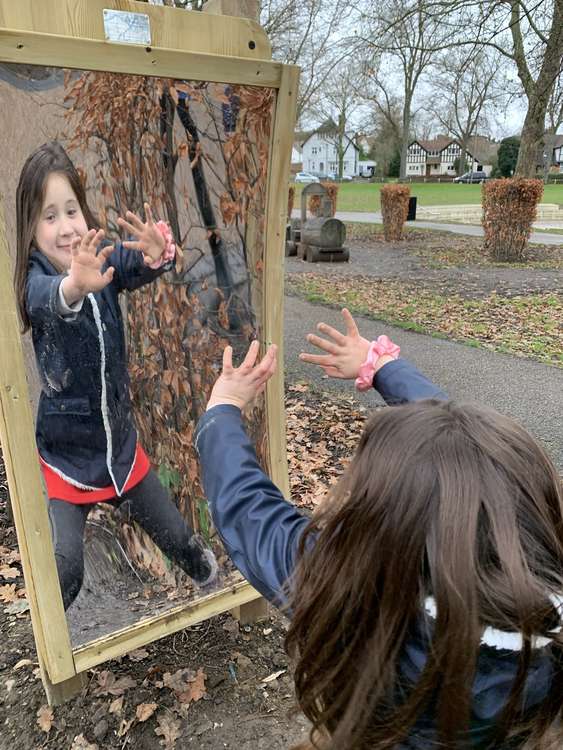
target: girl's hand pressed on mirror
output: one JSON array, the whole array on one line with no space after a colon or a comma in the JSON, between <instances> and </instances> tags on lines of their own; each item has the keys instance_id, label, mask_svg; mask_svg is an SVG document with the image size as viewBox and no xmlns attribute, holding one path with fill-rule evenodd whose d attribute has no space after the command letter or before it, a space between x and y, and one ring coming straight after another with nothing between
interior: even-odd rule
<instances>
[{"instance_id":1,"label":"girl's hand pressed on mirror","mask_svg":"<svg viewBox=\"0 0 563 750\"><path fill-rule=\"evenodd\" d=\"M162 256L166 246L166 241L163 235L159 230L154 220L149 203L144 204L146 219L144 223L139 216L130 211L126 211L126 219L119 217L117 220L118 224L136 239L131 241L123 241L123 246L128 249L136 250L142 253L145 264L149 265L159 260Z\"/></svg>"},{"instance_id":2,"label":"girl's hand pressed on mirror","mask_svg":"<svg viewBox=\"0 0 563 750\"><path fill-rule=\"evenodd\" d=\"M98 247L104 236L103 230L90 229L82 238L75 238L71 245L71 260L68 274L61 283L62 291L68 305L72 305L90 293L94 293L102 290L112 281L114 270L113 266L108 268L102 274L102 269L113 249L113 245L109 245L98 252Z\"/></svg>"},{"instance_id":3,"label":"girl's hand pressed on mirror","mask_svg":"<svg viewBox=\"0 0 563 750\"><path fill-rule=\"evenodd\" d=\"M325 354L318 354L301 353L299 357L302 361L320 366L328 376L343 379L355 379L358 375L361 365L365 362L371 342L360 336L357 326L350 312L345 307L342 311L346 329L345 334L322 322L317 325L319 332L326 335L328 339L312 334L307 334L307 341L327 353ZM393 358L384 355L378 359L378 369Z\"/></svg>"},{"instance_id":4,"label":"girl's hand pressed on mirror","mask_svg":"<svg viewBox=\"0 0 563 750\"><path fill-rule=\"evenodd\" d=\"M207 409L222 404L234 405L242 409L263 391L267 382L275 372L277 364L277 345L271 345L260 362L256 364L259 348L259 341L253 341L242 363L238 368L234 368L232 362L232 347L227 346L223 353L223 368L220 376L213 387L208 404Z\"/></svg>"}]
</instances>

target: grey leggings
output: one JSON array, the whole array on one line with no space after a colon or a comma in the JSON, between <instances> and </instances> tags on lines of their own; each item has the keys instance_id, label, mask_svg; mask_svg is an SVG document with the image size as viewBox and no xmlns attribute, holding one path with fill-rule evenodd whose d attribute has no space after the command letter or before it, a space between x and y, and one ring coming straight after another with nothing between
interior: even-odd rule
<instances>
[{"instance_id":1,"label":"grey leggings","mask_svg":"<svg viewBox=\"0 0 563 750\"><path fill-rule=\"evenodd\" d=\"M123 496L107 502L117 507L127 500L130 517L140 525L164 553L178 564L187 574L200 583L208 583L216 574L216 565L213 553L204 547L200 539L187 524L153 470L150 470L146 477ZM57 569L63 597L64 609L68 608L79 592L82 585L84 569L83 548L83 534L88 514L96 504L76 504L58 499L50 499L49 512Z\"/></svg>"}]
</instances>

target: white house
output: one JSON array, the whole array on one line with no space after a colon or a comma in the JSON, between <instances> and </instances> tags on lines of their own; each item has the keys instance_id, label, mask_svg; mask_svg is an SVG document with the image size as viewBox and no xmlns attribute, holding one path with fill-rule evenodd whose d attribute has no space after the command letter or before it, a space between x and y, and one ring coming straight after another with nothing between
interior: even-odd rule
<instances>
[{"instance_id":1,"label":"white house","mask_svg":"<svg viewBox=\"0 0 563 750\"><path fill-rule=\"evenodd\" d=\"M559 172L563 173L563 134L559 134L551 137L551 144L546 144L547 146L552 145L551 171L555 171L559 170Z\"/></svg>"},{"instance_id":2,"label":"white house","mask_svg":"<svg viewBox=\"0 0 563 750\"><path fill-rule=\"evenodd\" d=\"M409 145L407 157L406 176L428 177L445 175L443 176L456 176L455 161L461 157L461 144L455 139L444 136L439 136L433 140L415 140ZM488 176L492 170L492 157L498 148L497 144L482 136L476 136L469 139L466 155L469 165L469 171L482 171Z\"/></svg>"},{"instance_id":3,"label":"white house","mask_svg":"<svg viewBox=\"0 0 563 750\"><path fill-rule=\"evenodd\" d=\"M338 174L337 136L334 123L329 121L313 132L305 139L302 145L302 171L328 174ZM359 174L359 160L360 148L354 143L353 133L345 134L345 149L343 163L343 176L355 177Z\"/></svg>"}]
</instances>

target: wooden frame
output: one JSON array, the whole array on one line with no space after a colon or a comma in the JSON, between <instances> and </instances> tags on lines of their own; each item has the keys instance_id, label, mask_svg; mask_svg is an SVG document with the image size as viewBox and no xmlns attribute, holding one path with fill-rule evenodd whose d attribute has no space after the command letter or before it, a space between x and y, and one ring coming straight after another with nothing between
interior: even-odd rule
<instances>
[{"instance_id":1,"label":"wooden frame","mask_svg":"<svg viewBox=\"0 0 563 750\"><path fill-rule=\"evenodd\" d=\"M270 61L270 45L259 25L247 19L231 18L159 7L129 0L18 0L0 0L0 61L231 83L253 84L278 89L271 140L266 212L265 264L266 276L263 316L263 344L275 341L280 349L279 360L283 363L283 250L287 203L287 186L298 83L298 68ZM35 437L5 231L0 205L0 432L33 627L42 674L49 701L55 703L66 699L83 685L82 673L91 667L219 613L232 610L257 599L259 594L246 582L170 610L72 650L57 576L46 505L36 500L44 495L36 453ZM283 399L283 365L265 393L272 478L287 495L288 491ZM105 42L101 10L105 8L146 13L151 19L152 46L148 47Z\"/></svg>"}]
</instances>

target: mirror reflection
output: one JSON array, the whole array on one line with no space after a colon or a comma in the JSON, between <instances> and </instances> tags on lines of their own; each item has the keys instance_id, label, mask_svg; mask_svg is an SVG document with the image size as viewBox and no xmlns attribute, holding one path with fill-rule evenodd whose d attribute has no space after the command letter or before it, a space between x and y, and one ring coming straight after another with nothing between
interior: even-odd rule
<instances>
[{"instance_id":1,"label":"mirror reflection","mask_svg":"<svg viewBox=\"0 0 563 750\"><path fill-rule=\"evenodd\" d=\"M272 89L6 64L0 66L1 126L6 135L5 158L0 171L8 238L15 269L14 281L37 416L36 436L59 578L73 645L79 645L240 580L212 529L191 438L228 343L239 356L253 337L260 337L267 162L274 98ZM265 464L269 460L262 402L249 415L250 430Z\"/></svg>"}]
</instances>

